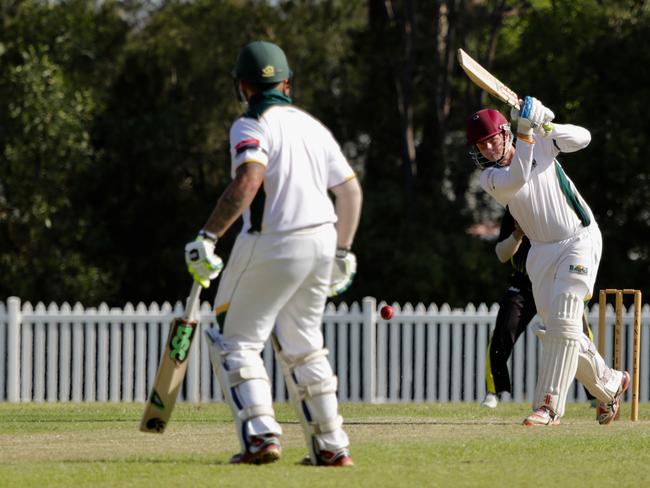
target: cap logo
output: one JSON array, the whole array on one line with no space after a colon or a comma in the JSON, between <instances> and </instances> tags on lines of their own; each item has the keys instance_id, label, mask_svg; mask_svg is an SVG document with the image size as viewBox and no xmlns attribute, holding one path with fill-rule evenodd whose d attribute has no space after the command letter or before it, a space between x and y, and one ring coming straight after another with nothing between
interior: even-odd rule
<instances>
[{"instance_id":1,"label":"cap logo","mask_svg":"<svg viewBox=\"0 0 650 488\"><path fill-rule=\"evenodd\" d=\"M274 66L270 65L268 65L262 69L262 77L267 78L275 76L275 70Z\"/></svg>"}]
</instances>

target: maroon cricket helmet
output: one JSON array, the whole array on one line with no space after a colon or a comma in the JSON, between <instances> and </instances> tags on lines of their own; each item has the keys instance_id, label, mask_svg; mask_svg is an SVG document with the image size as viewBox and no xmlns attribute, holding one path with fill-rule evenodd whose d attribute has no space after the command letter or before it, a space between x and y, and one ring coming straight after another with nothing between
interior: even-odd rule
<instances>
[{"instance_id":1,"label":"maroon cricket helmet","mask_svg":"<svg viewBox=\"0 0 650 488\"><path fill-rule=\"evenodd\" d=\"M467 128L466 132L468 145L474 145L508 129L509 124L505 117L498 110L489 109L483 109L471 115L467 122Z\"/></svg>"}]
</instances>

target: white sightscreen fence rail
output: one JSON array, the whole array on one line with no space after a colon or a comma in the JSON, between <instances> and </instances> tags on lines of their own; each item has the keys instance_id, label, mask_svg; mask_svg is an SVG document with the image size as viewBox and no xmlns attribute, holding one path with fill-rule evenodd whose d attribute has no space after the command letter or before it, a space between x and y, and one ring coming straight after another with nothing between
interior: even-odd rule
<instances>
[{"instance_id":1,"label":"white sightscreen fence rail","mask_svg":"<svg viewBox=\"0 0 650 488\"><path fill-rule=\"evenodd\" d=\"M84 308L80 305L31 305L11 296L5 303L0 302L0 401L69 402L143 402L151 388L172 318L182 314L182 304L127 305L122 309L106 307ZM373 298L365 298L362 303L327 305L323 322L325 343L332 366L339 379L339 399L344 402L479 402L485 394L485 370L486 350L499 305L474 307L471 303L463 309L452 309L448 306L394 305L395 313L391 321L382 320L376 311L382 306ZM542 347L532 331L538 322L536 317L516 344L510 362L514 392L503 401L532 401ZM202 333L197 333L190 353L187 374L178 401L199 402L221 401L222 395L209 363L207 346ZM642 309L640 401L650 401L650 342L649 305ZM287 401L287 394L280 366L268 344L262 355L278 402ZM624 369L632 369L633 306L623 312L622 364ZM613 360L614 310L609 304L606 314L606 361L611 365ZM201 328L216 326L214 316L209 303L201 304ZM575 383L569 394L569 401L581 401L587 399L583 387ZM598 306L592 306L589 319L598 343Z\"/></svg>"}]
</instances>

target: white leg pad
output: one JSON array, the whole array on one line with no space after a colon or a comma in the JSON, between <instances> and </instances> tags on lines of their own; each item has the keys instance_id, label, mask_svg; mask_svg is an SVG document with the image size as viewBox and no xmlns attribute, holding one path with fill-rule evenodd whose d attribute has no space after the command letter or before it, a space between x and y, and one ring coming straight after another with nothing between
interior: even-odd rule
<instances>
[{"instance_id":1,"label":"white leg pad","mask_svg":"<svg viewBox=\"0 0 650 488\"><path fill-rule=\"evenodd\" d=\"M220 383L225 400L229 404L235 421L237 434L243 452L249 449L249 437L269 434L282 435L282 429L275 419L275 415L272 405L272 398L270 382L260 354L251 350L241 350L229 351L224 348L221 335L217 329L205 329L210 359L214 372Z\"/></svg>"},{"instance_id":2,"label":"white leg pad","mask_svg":"<svg viewBox=\"0 0 650 488\"><path fill-rule=\"evenodd\" d=\"M606 363L597 350L594 344L584 332L579 342L578 363L576 373L576 379L585 386L590 393L600 401L607 403L613 401L620 385L622 372L611 369ZM537 337L544 343L546 332L544 328L537 328L534 332Z\"/></svg>"},{"instance_id":3,"label":"white leg pad","mask_svg":"<svg viewBox=\"0 0 650 488\"><path fill-rule=\"evenodd\" d=\"M299 357L289 357L283 353L277 340L273 335L273 344L277 358L282 367L290 400L294 407L301 422L306 442L309 448L311 463L316 464L318 458L317 453L322 449L333 451L348 446L349 442L348 435L342 430L343 420L338 413L338 402L336 397L337 385L337 380L326 357L328 352L325 348Z\"/></svg>"},{"instance_id":4,"label":"white leg pad","mask_svg":"<svg viewBox=\"0 0 650 488\"><path fill-rule=\"evenodd\" d=\"M606 403L612 402L618 390L622 376L622 372L614 370L608 367L602 357L598 352L592 341L585 335L580 342L580 350L576 377L587 389L590 393L600 401Z\"/></svg>"},{"instance_id":5,"label":"white leg pad","mask_svg":"<svg viewBox=\"0 0 650 488\"><path fill-rule=\"evenodd\" d=\"M581 319L584 307L583 301L577 296L573 294L563 294L557 297L551 308L551 314L547 322L542 359L539 372L533 407L547 406L560 416L564 414L567 394L570 386L576 375L579 351L579 341L583 333Z\"/></svg>"}]
</instances>

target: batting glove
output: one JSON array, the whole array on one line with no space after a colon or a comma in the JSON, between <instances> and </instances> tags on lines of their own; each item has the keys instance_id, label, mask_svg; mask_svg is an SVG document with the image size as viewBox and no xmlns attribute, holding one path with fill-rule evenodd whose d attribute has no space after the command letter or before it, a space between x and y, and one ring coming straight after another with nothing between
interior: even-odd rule
<instances>
[{"instance_id":1,"label":"batting glove","mask_svg":"<svg viewBox=\"0 0 650 488\"><path fill-rule=\"evenodd\" d=\"M328 296L332 297L340 295L347 290L350 286L356 273L357 263L355 254L350 251L343 249L338 249L335 256L330 282L330 288Z\"/></svg>"},{"instance_id":2,"label":"batting glove","mask_svg":"<svg viewBox=\"0 0 650 488\"><path fill-rule=\"evenodd\" d=\"M517 133L526 136L531 136L535 130L540 131L550 132L549 128L552 129L552 125L548 124L554 119L554 113L546 107L537 99L533 97L527 96L520 103L520 109L518 110L515 108L511 109L511 119L517 121Z\"/></svg>"},{"instance_id":3,"label":"batting glove","mask_svg":"<svg viewBox=\"0 0 650 488\"><path fill-rule=\"evenodd\" d=\"M209 287L211 281L217 277L223 268L223 262L221 258L214 253L217 237L202 230L195 240L188 243L185 247L185 261L189 272L195 281L205 288Z\"/></svg>"}]
</instances>

